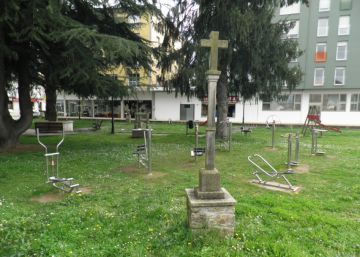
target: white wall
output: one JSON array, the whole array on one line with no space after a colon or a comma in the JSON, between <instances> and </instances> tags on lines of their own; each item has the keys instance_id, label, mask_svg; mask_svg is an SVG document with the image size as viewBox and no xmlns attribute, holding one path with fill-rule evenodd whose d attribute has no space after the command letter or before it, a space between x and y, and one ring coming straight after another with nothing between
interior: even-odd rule
<instances>
[{"instance_id":1,"label":"white wall","mask_svg":"<svg viewBox=\"0 0 360 257\"><path fill-rule=\"evenodd\" d=\"M325 90L316 92L312 91L296 92L302 94L301 107L301 111L262 111L262 101L247 101L245 107L245 123L264 124L270 116L274 116L283 124L293 124L302 125L306 118L309 106L309 97L310 93L328 94L347 93L347 101L346 112L328 112L322 111L321 116L322 124L332 126L332 125L345 126L360 126L360 112L350 112L350 99L352 93L360 93L360 90L354 91L356 90ZM152 100L153 108L153 120L166 121L171 120L176 121L180 120L180 104L195 104L195 120L206 120L206 117L201 117L201 101L196 98L190 98L189 100L184 96L175 97L174 93L169 94L160 90L160 91L151 92L147 91L138 92L137 97L129 97L129 100ZM243 107L242 102L236 103L235 118L229 118L233 122L242 123ZM66 99L72 99L77 100L77 96L66 96ZM63 99L63 96L59 95L58 99ZM15 103L14 108L18 108Z\"/></svg>"},{"instance_id":2,"label":"white wall","mask_svg":"<svg viewBox=\"0 0 360 257\"><path fill-rule=\"evenodd\" d=\"M195 104L195 120L203 120L201 117L201 102L196 98L190 98L188 102L187 96L181 96L175 97L174 93L169 94L165 92L155 92L155 110L154 117L156 120L167 121L170 119L174 121L180 120L180 104Z\"/></svg>"}]
</instances>

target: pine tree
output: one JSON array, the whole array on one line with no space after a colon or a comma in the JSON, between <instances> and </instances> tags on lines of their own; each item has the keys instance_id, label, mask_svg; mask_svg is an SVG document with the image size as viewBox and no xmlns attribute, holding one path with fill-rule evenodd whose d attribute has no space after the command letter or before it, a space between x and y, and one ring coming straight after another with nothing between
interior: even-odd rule
<instances>
[{"instance_id":1,"label":"pine tree","mask_svg":"<svg viewBox=\"0 0 360 257\"><path fill-rule=\"evenodd\" d=\"M145 40L141 39L136 33L132 32L132 27L127 22L117 20L117 14L128 15L140 15L146 12L156 15L161 16L160 10L146 0L134 0L118 1L117 6L111 7L96 0L13 0L11 1L0 1L0 147L11 147L16 145L21 134L30 127L32 120L32 106L30 94L33 85L43 85L46 91L48 107L47 114L48 119L56 119L55 105L56 101L56 90L63 90L83 96L117 97L128 93L121 81L115 79L108 71L112 68L119 65L140 67L150 71L152 62L152 55L156 53ZM19 91L20 119L15 121L9 113L7 92L15 82Z\"/></svg>"},{"instance_id":2,"label":"pine tree","mask_svg":"<svg viewBox=\"0 0 360 257\"><path fill-rule=\"evenodd\" d=\"M274 21L274 12L278 6L288 3L297 2L297 0L280 1L220 0L211 1L199 0L192 1L179 1L173 10L171 18L175 28L169 34L169 38L176 37L182 44L181 49L173 51L169 54L163 56L162 61L169 67L172 62L176 63L178 70L177 74L167 83L169 89L173 89L182 94L190 95L194 94L201 98L206 95L206 83L205 72L208 68L208 50L199 47L201 38L208 38L210 31L219 31L221 39L229 40L229 48L219 51L219 69L221 73L217 88L217 111L218 115L217 136L221 138L225 135L224 127L219 125L227 119L229 94L241 95L244 100L248 100L255 96L262 98L271 98L279 95L285 82L290 90L294 89L301 79L300 66L289 66L290 60L298 57L301 53L298 49L298 43L290 39L285 39L284 35L293 25L287 21Z\"/></svg>"}]
</instances>

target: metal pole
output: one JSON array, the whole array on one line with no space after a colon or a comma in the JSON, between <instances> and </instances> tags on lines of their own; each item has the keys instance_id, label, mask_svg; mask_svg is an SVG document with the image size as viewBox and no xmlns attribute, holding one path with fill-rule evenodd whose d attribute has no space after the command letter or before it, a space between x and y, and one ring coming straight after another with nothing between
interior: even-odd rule
<instances>
[{"instance_id":1,"label":"metal pole","mask_svg":"<svg viewBox=\"0 0 360 257\"><path fill-rule=\"evenodd\" d=\"M152 134L151 127L149 127L148 131L147 129L148 135L148 171L149 175L152 175L152 167L151 163L152 157L152 147L151 143L152 139Z\"/></svg>"},{"instance_id":2,"label":"metal pole","mask_svg":"<svg viewBox=\"0 0 360 257\"><path fill-rule=\"evenodd\" d=\"M198 130L199 128L197 123L195 126L195 149L194 153L195 157L195 161L197 160L197 156L198 144Z\"/></svg>"},{"instance_id":3,"label":"metal pole","mask_svg":"<svg viewBox=\"0 0 360 257\"><path fill-rule=\"evenodd\" d=\"M300 139L299 132L296 132L296 139L295 154L295 161L298 165L299 163L299 153L300 143Z\"/></svg>"},{"instance_id":4,"label":"metal pole","mask_svg":"<svg viewBox=\"0 0 360 257\"><path fill-rule=\"evenodd\" d=\"M318 134L317 132L314 128L314 135L315 135L314 139L315 137L314 142L314 154L317 154L318 152L318 142L317 144Z\"/></svg>"},{"instance_id":5,"label":"metal pole","mask_svg":"<svg viewBox=\"0 0 360 257\"><path fill-rule=\"evenodd\" d=\"M314 150L315 142L315 133L314 129L311 130L312 138L311 153L311 154L315 154Z\"/></svg>"},{"instance_id":6,"label":"metal pole","mask_svg":"<svg viewBox=\"0 0 360 257\"><path fill-rule=\"evenodd\" d=\"M292 135L293 134L289 133L288 138L288 155L287 170L288 172L292 172L292 167L291 169L292 160L291 162L292 156Z\"/></svg>"},{"instance_id":7,"label":"metal pole","mask_svg":"<svg viewBox=\"0 0 360 257\"><path fill-rule=\"evenodd\" d=\"M275 146L275 120L273 120L272 127L272 147L274 150Z\"/></svg>"}]
</instances>

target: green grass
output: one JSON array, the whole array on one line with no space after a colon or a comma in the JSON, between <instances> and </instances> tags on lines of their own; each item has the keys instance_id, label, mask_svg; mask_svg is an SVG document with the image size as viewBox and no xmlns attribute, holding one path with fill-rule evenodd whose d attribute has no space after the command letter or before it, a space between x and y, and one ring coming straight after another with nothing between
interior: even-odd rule
<instances>
[{"instance_id":1,"label":"green grass","mask_svg":"<svg viewBox=\"0 0 360 257\"><path fill-rule=\"evenodd\" d=\"M320 148L326 151L326 156L310 156L310 136L301 139L301 164L310 168L308 173L289 175L291 183L304 187L299 194L289 194L265 190L250 184L252 169L247 160L247 156L254 153L260 153L279 169L285 169L287 143L280 135L291 131L296 132L295 128L281 128L277 130L277 149L273 151L269 149L271 131L259 126L248 136L234 134L232 152L217 151L216 166L221 174L222 184L237 201L236 210L236 235L232 238L222 239L212 233L194 236L186 227L186 206L184 189L198 185L198 170L204 166L204 157L200 157L197 162L188 155L194 141L194 135L185 136L185 125L153 123L153 168L154 174L151 178L141 169L131 172L123 172L137 164L132 154L135 146L142 143L142 139L131 139L129 133L132 125L122 122L116 122L116 135L110 135L110 121L105 121L100 131L66 136L61 152L61 176L74 177L82 186L92 190L89 194L67 195L58 203L40 203L31 201L32 197L58 192L45 182L43 150L37 146L36 137L22 136L21 143L28 146L28 150L0 154L0 256L241 256L360 256L360 185L358 181L360 145L360 131L344 130L341 134L329 132L319 139ZM90 127L92 122L76 121L75 127ZM57 137L45 137L47 143L55 144ZM199 142L205 143L203 135ZM200 133L205 134L203 126ZM29 144L34 146L30 152Z\"/></svg>"}]
</instances>

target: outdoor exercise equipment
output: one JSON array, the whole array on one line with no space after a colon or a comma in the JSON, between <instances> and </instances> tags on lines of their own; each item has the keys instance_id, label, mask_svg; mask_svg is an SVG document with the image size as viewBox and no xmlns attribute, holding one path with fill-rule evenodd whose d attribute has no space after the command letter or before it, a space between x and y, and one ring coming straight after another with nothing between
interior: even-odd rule
<instances>
[{"instance_id":1,"label":"outdoor exercise equipment","mask_svg":"<svg viewBox=\"0 0 360 257\"><path fill-rule=\"evenodd\" d=\"M327 131L328 130L321 129L317 129L313 128L312 131L312 137L311 154L314 155L324 155L325 153L324 151L320 151L318 148L318 135L323 133Z\"/></svg>"},{"instance_id":2,"label":"outdoor exercise equipment","mask_svg":"<svg viewBox=\"0 0 360 257\"><path fill-rule=\"evenodd\" d=\"M294 137L292 133L289 133L287 137L288 146L287 163L286 161L287 169L286 173L294 173L292 166L296 166L299 165L299 154L300 142L299 133L297 132L295 136L295 157L293 160L293 143Z\"/></svg>"},{"instance_id":3,"label":"outdoor exercise equipment","mask_svg":"<svg viewBox=\"0 0 360 257\"><path fill-rule=\"evenodd\" d=\"M136 112L135 115L135 119L134 128L132 131L132 137L135 138L142 138L143 136L143 131L144 131L149 128L149 121L150 113L146 112Z\"/></svg>"},{"instance_id":4,"label":"outdoor exercise equipment","mask_svg":"<svg viewBox=\"0 0 360 257\"><path fill-rule=\"evenodd\" d=\"M64 141L65 136L64 133L63 124L54 122L38 122L40 123L35 123L35 127L38 143L45 149L46 171L47 180L46 183L50 183L56 188L68 193L74 192L79 194L79 184L74 183L74 178L63 178L59 177L59 148ZM55 152L48 152L49 147L44 143L40 140L40 136L46 134L52 134L59 135L61 133L62 139L57 143ZM51 175L48 174L51 173Z\"/></svg>"},{"instance_id":5,"label":"outdoor exercise equipment","mask_svg":"<svg viewBox=\"0 0 360 257\"><path fill-rule=\"evenodd\" d=\"M280 124L281 123L279 118L275 115L270 115L266 120L266 127L269 128L270 128L271 125L272 137L271 142L271 146L274 150L275 146L275 136L276 124Z\"/></svg>"},{"instance_id":6,"label":"outdoor exercise equipment","mask_svg":"<svg viewBox=\"0 0 360 257\"><path fill-rule=\"evenodd\" d=\"M253 174L256 178L256 179L251 181L254 183L260 184L266 187L274 187L279 188L285 190L289 190L294 192L298 190L299 188L295 186L294 187L286 177L287 172L279 172L264 158L260 155L259 154L255 154L252 156L248 156L248 161L256 168ZM287 184L275 183L272 181L265 181L260 175L260 174L264 175L267 177L275 179L283 179L286 183ZM264 165L265 163L266 169L261 167L260 165ZM259 164L259 162L261 162L264 164ZM257 159L257 162L254 160Z\"/></svg>"},{"instance_id":7,"label":"outdoor exercise equipment","mask_svg":"<svg viewBox=\"0 0 360 257\"><path fill-rule=\"evenodd\" d=\"M195 160L197 160L197 156L202 156L205 152L205 148L203 147L199 147L198 141L199 133L199 126L197 123L195 126L195 148L192 149L190 153L191 157L195 157Z\"/></svg>"},{"instance_id":8,"label":"outdoor exercise equipment","mask_svg":"<svg viewBox=\"0 0 360 257\"><path fill-rule=\"evenodd\" d=\"M152 145L151 147L152 139L152 131L150 127L149 129L145 129L143 130L144 144L140 145L137 146L133 154L138 156L138 164L139 168L144 167L150 175L151 173L152 175L152 167L151 162L152 154Z\"/></svg>"},{"instance_id":9,"label":"outdoor exercise equipment","mask_svg":"<svg viewBox=\"0 0 360 257\"><path fill-rule=\"evenodd\" d=\"M340 132L342 131L339 128L331 127L322 124L320 117L321 115L320 108L316 106L310 106L304 124L302 128L302 132L303 136L305 136L308 128L311 130L314 128L321 128L326 130L330 130L341 133Z\"/></svg>"}]
</instances>

